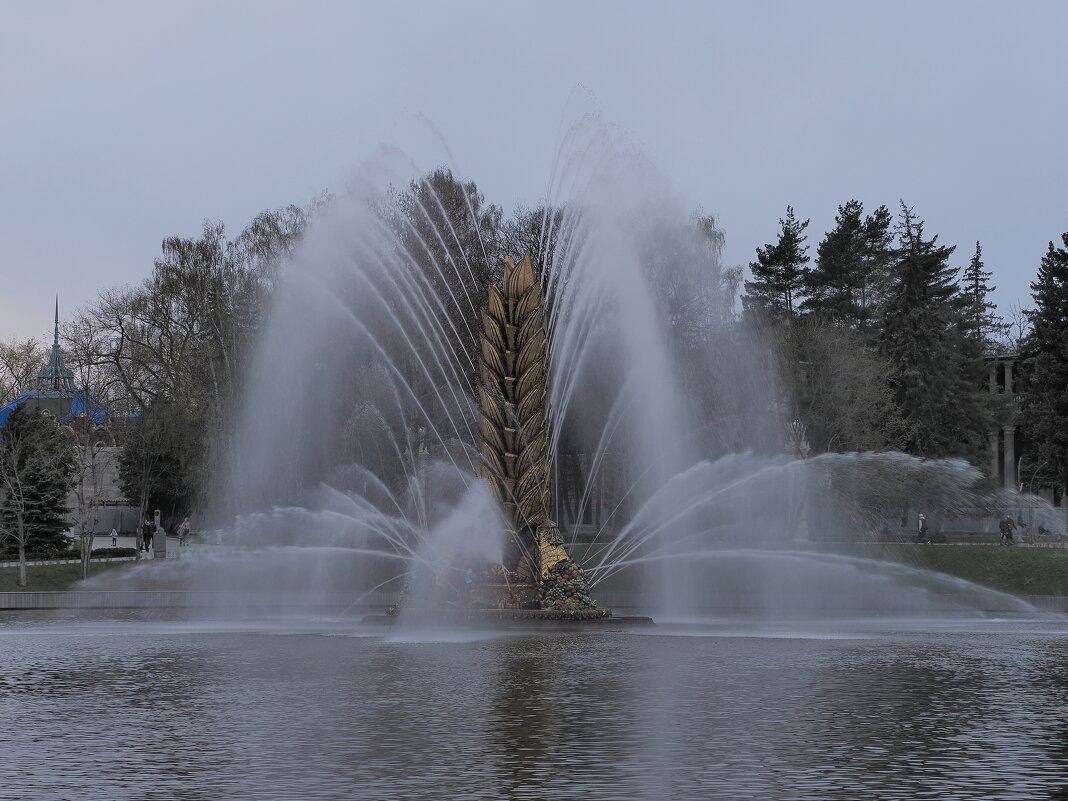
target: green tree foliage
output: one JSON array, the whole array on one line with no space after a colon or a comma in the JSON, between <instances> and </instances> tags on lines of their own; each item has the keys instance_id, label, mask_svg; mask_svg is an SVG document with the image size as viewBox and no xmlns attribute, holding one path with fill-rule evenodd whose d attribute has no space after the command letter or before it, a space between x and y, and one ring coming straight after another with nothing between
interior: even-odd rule
<instances>
[{"instance_id":1,"label":"green tree foliage","mask_svg":"<svg viewBox=\"0 0 1068 801\"><path fill-rule=\"evenodd\" d=\"M902 442L902 422L887 378L888 362L869 342L871 316L885 294L890 215L884 206L866 217L861 202L852 199L838 208L835 225L818 245L815 267L807 270L803 231L807 222L797 222L790 208L781 225L780 242L758 250L758 262L749 265L757 281L746 283L748 296L742 299L747 313L765 322L764 337L778 357L783 421L804 423L809 444L816 452L882 449ZM792 325L765 325L769 321L792 321ZM799 275L801 286L787 286Z\"/></svg>"},{"instance_id":2,"label":"green tree foliage","mask_svg":"<svg viewBox=\"0 0 1068 801\"><path fill-rule=\"evenodd\" d=\"M1035 306L1028 314L1032 327L1023 344L1028 379L1025 387L1022 417L1028 441L1034 449L1029 458L1031 471L1039 475L1039 482L1052 487L1061 496L1068 481L1068 248L1068 232L1061 236L1064 247L1055 247L1051 241L1040 265L1036 279L1030 286Z\"/></svg>"},{"instance_id":3,"label":"green tree foliage","mask_svg":"<svg viewBox=\"0 0 1068 801\"><path fill-rule=\"evenodd\" d=\"M749 316L768 321L779 321L791 319L796 315L804 296L806 277L809 270L805 230L810 220L799 221L795 216L793 208L788 205L786 217L780 219L780 233L777 241L756 249L757 260L748 264L754 280L745 282L746 293L742 299L744 311Z\"/></svg>"},{"instance_id":4,"label":"green tree foliage","mask_svg":"<svg viewBox=\"0 0 1068 801\"><path fill-rule=\"evenodd\" d=\"M808 296L801 305L803 311L813 313L822 320L866 331L881 300L882 290L886 284L886 268L889 260L891 216L885 206L881 206L872 214L864 217L862 204L854 198L838 208L834 228L828 232L818 246L815 267L805 275L805 290Z\"/></svg>"},{"instance_id":5,"label":"green tree foliage","mask_svg":"<svg viewBox=\"0 0 1068 801\"><path fill-rule=\"evenodd\" d=\"M864 228L862 204L856 200L851 200L839 207L834 227L818 245L815 266L805 275L805 286L808 296L801 305L803 311L810 312L825 320L842 325L853 325L859 316L857 302L858 291L861 285L860 265L864 246L863 238Z\"/></svg>"},{"instance_id":6,"label":"green tree foliage","mask_svg":"<svg viewBox=\"0 0 1068 801\"><path fill-rule=\"evenodd\" d=\"M20 562L20 583L25 587L25 561L27 553L50 553L65 549L67 544L63 534L67 526L64 517L69 510L66 501L75 469L73 438L68 431L61 429L50 415L35 409L28 404L22 404L12 410L0 432L0 535L9 552L16 551Z\"/></svg>"},{"instance_id":7,"label":"green tree foliage","mask_svg":"<svg viewBox=\"0 0 1068 801\"><path fill-rule=\"evenodd\" d=\"M886 300L889 289L889 270L894 257L892 224L892 216L886 205L881 205L871 214L866 217L864 222L859 285L857 298L858 322L869 344L874 344L877 339L875 328L879 325L881 312Z\"/></svg>"},{"instance_id":8,"label":"green tree foliage","mask_svg":"<svg viewBox=\"0 0 1068 801\"><path fill-rule=\"evenodd\" d=\"M965 301L964 315L966 328L969 337L979 354L989 352L995 348L998 335L1004 331L1005 327L1001 318L995 314L996 306L989 301L989 295L996 288L987 284L993 273L984 270L981 246L977 240L974 254L962 275L962 290Z\"/></svg>"},{"instance_id":9,"label":"green tree foliage","mask_svg":"<svg viewBox=\"0 0 1068 801\"><path fill-rule=\"evenodd\" d=\"M965 347L964 299L960 292L955 269L947 263L955 248L937 244L937 237L924 238L924 222L902 202L901 219L896 228L898 239L883 320L882 347L891 369L890 382L907 428L903 444L908 452L927 457L961 456L982 464L992 421L988 394L982 390L982 364Z\"/></svg>"}]
</instances>

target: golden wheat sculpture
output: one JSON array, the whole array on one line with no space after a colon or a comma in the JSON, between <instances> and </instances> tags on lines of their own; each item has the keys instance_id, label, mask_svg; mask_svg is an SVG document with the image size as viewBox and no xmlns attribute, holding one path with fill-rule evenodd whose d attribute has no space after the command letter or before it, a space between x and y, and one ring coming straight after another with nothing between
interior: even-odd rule
<instances>
[{"instance_id":1,"label":"golden wheat sculpture","mask_svg":"<svg viewBox=\"0 0 1068 801\"><path fill-rule=\"evenodd\" d=\"M548 381L548 345L544 299L541 286L534 274L529 258L522 259L518 265L506 257L501 288L489 285L487 305L483 312L481 346L480 427L483 477L492 485L514 530L537 527L548 519L550 492L549 484L547 387Z\"/></svg>"},{"instance_id":2,"label":"golden wheat sculpture","mask_svg":"<svg viewBox=\"0 0 1068 801\"><path fill-rule=\"evenodd\" d=\"M517 265L506 257L501 287L490 285L482 320L480 386L480 433L483 477L493 488L510 523L509 538L520 547L518 558L508 568L528 594L541 609L552 614L608 616L608 610L599 610L590 595L583 571L569 556L558 528L550 518L549 408L548 403L549 377L547 316L543 292L528 256Z\"/></svg>"}]
</instances>

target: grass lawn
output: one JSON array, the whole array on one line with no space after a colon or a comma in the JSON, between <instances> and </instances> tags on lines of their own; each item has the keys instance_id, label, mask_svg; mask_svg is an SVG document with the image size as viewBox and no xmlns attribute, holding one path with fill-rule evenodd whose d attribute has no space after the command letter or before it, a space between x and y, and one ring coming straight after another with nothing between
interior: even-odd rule
<instances>
[{"instance_id":1,"label":"grass lawn","mask_svg":"<svg viewBox=\"0 0 1068 801\"><path fill-rule=\"evenodd\" d=\"M993 545L978 545L969 547L935 544L922 545L889 544L883 545L859 546L849 551L857 555L892 560L916 567L941 572L1001 591L1025 595L1068 595L1068 549L1050 548L1031 548Z\"/></svg>"},{"instance_id":2,"label":"grass lawn","mask_svg":"<svg viewBox=\"0 0 1068 801\"><path fill-rule=\"evenodd\" d=\"M897 562L958 577L996 590L1018 595L1043 595L1068 596L1068 549L1054 548L1034 548L986 544L965 546L948 544L885 544L881 543L846 545L812 543L809 548L873 559ZM627 590L639 587L638 573L625 571L601 584L601 589ZM577 544L572 555L581 562L591 546Z\"/></svg>"},{"instance_id":3,"label":"grass lawn","mask_svg":"<svg viewBox=\"0 0 1068 801\"><path fill-rule=\"evenodd\" d=\"M0 592L37 591L63 591L72 589L73 584L81 579L81 565L77 563L38 565L29 562L27 569L27 586L23 588L17 585L19 573L18 566L0 568ZM90 575L97 575L100 571L127 568L134 562L92 562Z\"/></svg>"}]
</instances>

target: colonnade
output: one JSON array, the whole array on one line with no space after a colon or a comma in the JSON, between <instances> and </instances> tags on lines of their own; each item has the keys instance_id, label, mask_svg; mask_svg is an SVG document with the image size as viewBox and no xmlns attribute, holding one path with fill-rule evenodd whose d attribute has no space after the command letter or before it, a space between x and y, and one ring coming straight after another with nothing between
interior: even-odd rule
<instances>
[{"instance_id":1,"label":"colonnade","mask_svg":"<svg viewBox=\"0 0 1068 801\"><path fill-rule=\"evenodd\" d=\"M1008 424L991 432L992 440L990 474L996 481L1000 476L1003 488L1015 490L1018 486L1015 437L1016 429L1015 424ZM1013 376L1014 353L989 358L989 389L992 394L1004 393L1010 396L1014 395Z\"/></svg>"}]
</instances>

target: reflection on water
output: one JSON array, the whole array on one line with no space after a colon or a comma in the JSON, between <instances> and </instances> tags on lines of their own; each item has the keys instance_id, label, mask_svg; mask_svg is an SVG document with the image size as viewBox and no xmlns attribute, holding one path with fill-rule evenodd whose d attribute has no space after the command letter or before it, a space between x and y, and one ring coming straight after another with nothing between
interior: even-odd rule
<instances>
[{"instance_id":1,"label":"reflection on water","mask_svg":"<svg viewBox=\"0 0 1068 801\"><path fill-rule=\"evenodd\" d=\"M1068 624L1060 620L950 623L798 632L753 629L737 622L682 629L543 635L467 636L390 639L346 620L208 621L21 614L0 616L3 670L0 674L0 798L7 799L648 799L915 799L1068 799Z\"/></svg>"}]
</instances>

